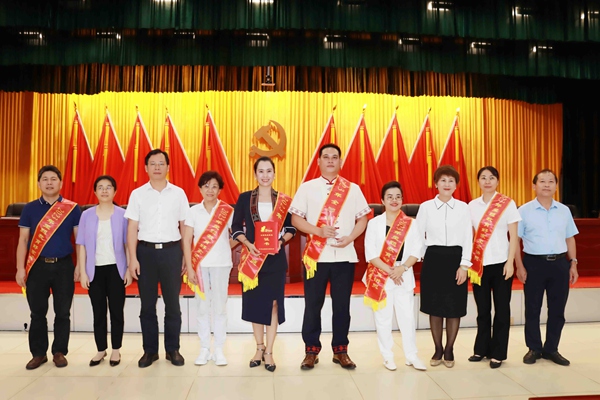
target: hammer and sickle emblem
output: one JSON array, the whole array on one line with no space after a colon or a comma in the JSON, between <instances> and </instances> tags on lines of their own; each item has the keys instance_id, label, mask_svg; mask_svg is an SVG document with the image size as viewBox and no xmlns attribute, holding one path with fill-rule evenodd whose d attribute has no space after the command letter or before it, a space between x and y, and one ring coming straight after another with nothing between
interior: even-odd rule
<instances>
[{"instance_id":1,"label":"hammer and sickle emblem","mask_svg":"<svg viewBox=\"0 0 600 400\"><path fill-rule=\"evenodd\" d=\"M260 142L262 139L270 149L262 149L256 146L252 145L249 153L250 157L259 157L264 156L273 157L278 156L281 158L285 156L285 149L287 141L286 133L283 127L277 121L270 120L268 125L262 127L254 133L254 137ZM272 137L272 133L279 134L279 143Z\"/></svg>"}]
</instances>

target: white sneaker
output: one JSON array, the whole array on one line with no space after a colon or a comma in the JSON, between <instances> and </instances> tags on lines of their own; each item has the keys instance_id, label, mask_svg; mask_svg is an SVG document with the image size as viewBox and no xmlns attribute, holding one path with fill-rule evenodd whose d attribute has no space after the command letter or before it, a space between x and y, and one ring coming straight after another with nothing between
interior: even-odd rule
<instances>
[{"instance_id":1,"label":"white sneaker","mask_svg":"<svg viewBox=\"0 0 600 400\"><path fill-rule=\"evenodd\" d=\"M426 365L417 357L414 358L410 360L408 358L406 361L406 365L409 366L411 366L412 365L416 370L425 371L427 370Z\"/></svg>"},{"instance_id":2,"label":"white sneaker","mask_svg":"<svg viewBox=\"0 0 600 400\"><path fill-rule=\"evenodd\" d=\"M226 357L225 357L221 348L216 348L212 356L212 358L217 366L226 366L228 363Z\"/></svg>"},{"instance_id":3,"label":"white sneaker","mask_svg":"<svg viewBox=\"0 0 600 400\"><path fill-rule=\"evenodd\" d=\"M397 367L393 359L387 359L389 360L384 360L384 364L385 368L391 371L395 371L397 368Z\"/></svg>"},{"instance_id":4,"label":"white sneaker","mask_svg":"<svg viewBox=\"0 0 600 400\"><path fill-rule=\"evenodd\" d=\"M207 364L207 363L210 358L210 350L206 348L202 348L199 355L196 359L194 364L197 365L203 365Z\"/></svg>"}]
</instances>

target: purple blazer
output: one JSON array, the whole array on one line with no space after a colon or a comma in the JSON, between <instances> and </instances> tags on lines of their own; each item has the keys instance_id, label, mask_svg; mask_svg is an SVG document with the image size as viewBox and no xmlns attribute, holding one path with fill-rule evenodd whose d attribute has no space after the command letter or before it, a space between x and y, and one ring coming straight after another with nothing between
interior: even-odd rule
<instances>
[{"instance_id":1,"label":"purple blazer","mask_svg":"<svg viewBox=\"0 0 600 400\"><path fill-rule=\"evenodd\" d=\"M76 244L84 246L86 251L86 272L89 278L90 282L94 279L95 271L95 265L96 243L98 229L99 219L96 214L96 206L88 209L83 212L80 219ZM121 207L115 206L113 214L110 219L112 232L113 243L117 262L117 266L120 276L124 279L127 267L126 256L124 246L127 236L127 220L124 216L126 211Z\"/></svg>"}]
</instances>

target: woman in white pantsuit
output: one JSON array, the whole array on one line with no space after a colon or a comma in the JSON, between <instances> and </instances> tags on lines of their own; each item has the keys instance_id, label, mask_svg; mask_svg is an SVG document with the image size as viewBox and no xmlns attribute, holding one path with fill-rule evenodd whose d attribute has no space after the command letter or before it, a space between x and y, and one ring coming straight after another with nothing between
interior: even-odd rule
<instances>
[{"instance_id":1,"label":"woman in white pantsuit","mask_svg":"<svg viewBox=\"0 0 600 400\"><path fill-rule=\"evenodd\" d=\"M379 304L373 307L379 347L384 360L384 366L391 371L396 369L392 348L394 344L392 333L392 324L394 313L402 336L403 348L407 365L419 370L426 370L425 364L418 358L416 343L416 323L414 313L414 297L415 279L412 267L418 260L422 245L417 225L401 211L403 193L400 183L392 181L385 184L382 189L382 202L385 207L385 212L369 221L365 236L365 254L372 270L368 269L363 280L368 284L369 279L384 280L385 302L379 302L367 299L370 289L368 285L365 301L370 304ZM401 220L405 221L406 228L403 232L404 240L403 244L397 243L396 260L390 260L386 263L382 259L382 249L389 246L386 240L397 239L397 235L393 233L387 236L391 228L399 226L394 224Z\"/></svg>"}]
</instances>

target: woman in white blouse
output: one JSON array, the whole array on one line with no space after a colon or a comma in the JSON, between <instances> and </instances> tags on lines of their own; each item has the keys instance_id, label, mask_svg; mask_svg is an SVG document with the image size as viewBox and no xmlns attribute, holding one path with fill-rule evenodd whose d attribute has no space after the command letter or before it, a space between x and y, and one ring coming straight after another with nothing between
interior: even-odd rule
<instances>
[{"instance_id":1,"label":"woman in white blouse","mask_svg":"<svg viewBox=\"0 0 600 400\"><path fill-rule=\"evenodd\" d=\"M499 181L499 174L496 168L489 165L480 169L477 176L482 196L469 202L472 225L476 232L472 257L473 267L469 274L478 311L477 322L477 334L474 346L474 353L468 360L472 362L480 361L485 357L490 358L490 368L498 368L507 357L507 352L510 324L510 304L514 267L513 263L518 246L517 224L521 219L514 201L496 191ZM493 335L491 313L492 291L494 306Z\"/></svg>"},{"instance_id":2,"label":"woman in white blouse","mask_svg":"<svg viewBox=\"0 0 600 400\"><path fill-rule=\"evenodd\" d=\"M411 366L418 370L426 370L425 364L418 358L415 333L416 327L414 312L414 296L415 280L412 266L417 262L420 255L422 244L416 223L404 214L401 210L403 195L400 183L396 181L387 182L382 188L381 193L382 203L385 207L385 212L369 221L365 236L365 255L370 265L381 270L387 278L384 287L386 302L384 307L374 312L379 348L384 360L384 366L390 370L397 370L392 349L394 342L392 335L392 323L394 310L397 323L402 335L402 341L406 365ZM390 229L398 218L403 218L410 223L404 241L394 262L387 264L380 258L383 250L387 251L388 247L386 242ZM367 272L362 280L366 283Z\"/></svg>"},{"instance_id":3,"label":"woman in white blouse","mask_svg":"<svg viewBox=\"0 0 600 400\"><path fill-rule=\"evenodd\" d=\"M460 178L458 172L452 166L442 165L434 172L434 181L439 194L433 199L422 203L416 218L425 249L421 274L421 312L429 315L430 328L435 346L435 352L430 362L433 367L442 364L449 368L454 366L453 346L457 336L461 317L466 316L467 293L467 271L471 265L472 233L469 210L467 204L452 197ZM446 319L446 345L442 345L444 319Z\"/></svg>"}]
</instances>

